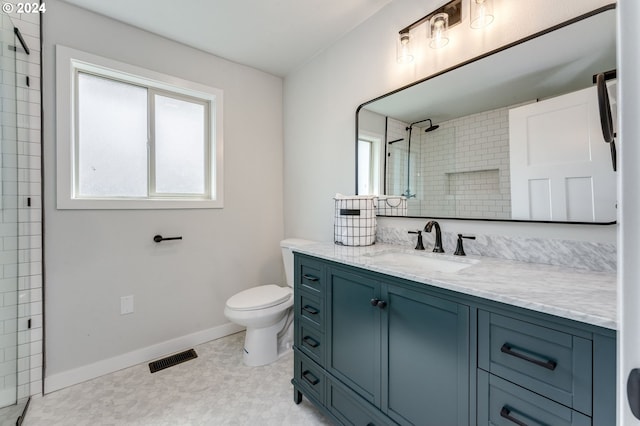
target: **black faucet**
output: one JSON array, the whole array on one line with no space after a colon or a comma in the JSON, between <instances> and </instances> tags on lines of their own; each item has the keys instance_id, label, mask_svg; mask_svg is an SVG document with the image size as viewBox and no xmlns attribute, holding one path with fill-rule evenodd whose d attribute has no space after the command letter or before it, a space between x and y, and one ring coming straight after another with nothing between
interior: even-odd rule
<instances>
[{"instance_id":1,"label":"black faucet","mask_svg":"<svg viewBox=\"0 0 640 426\"><path fill-rule=\"evenodd\" d=\"M426 225L424 229L425 232L431 232L433 226L435 226L436 235L435 236L435 242L433 250L433 252L440 253L444 253L443 247L442 246L441 231L438 222L434 221L429 221Z\"/></svg>"},{"instance_id":2,"label":"black faucet","mask_svg":"<svg viewBox=\"0 0 640 426\"><path fill-rule=\"evenodd\" d=\"M418 230L416 231L408 231L408 233L413 234L418 234L417 243L416 245L415 250L425 250L423 243L422 235L422 231Z\"/></svg>"},{"instance_id":3,"label":"black faucet","mask_svg":"<svg viewBox=\"0 0 640 426\"><path fill-rule=\"evenodd\" d=\"M474 240L477 238L474 236L465 236L461 234L458 234L458 237L456 250L453 255L465 256L466 255L464 251L462 238L472 239Z\"/></svg>"}]
</instances>

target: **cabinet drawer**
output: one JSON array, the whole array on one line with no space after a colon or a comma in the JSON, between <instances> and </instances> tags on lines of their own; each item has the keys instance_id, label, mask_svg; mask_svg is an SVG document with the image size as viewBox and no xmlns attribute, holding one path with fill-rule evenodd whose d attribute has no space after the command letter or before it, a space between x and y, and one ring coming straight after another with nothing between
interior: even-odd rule
<instances>
[{"instance_id":1,"label":"cabinet drawer","mask_svg":"<svg viewBox=\"0 0 640 426\"><path fill-rule=\"evenodd\" d=\"M321 263L306 258L301 260L298 264L296 279L296 284L299 289L307 291L313 294L321 295L324 290L324 286Z\"/></svg>"},{"instance_id":2,"label":"cabinet drawer","mask_svg":"<svg viewBox=\"0 0 640 426\"><path fill-rule=\"evenodd\" d=\"M324 405L325 386L326 378L322 369L315 363L300 352L296 350L294 353L294 378L300 388L304 393L313 398L319 403Z\"/></svg>"},{"instance_id":3,"label":"cabinet drawer","mask_svg":"<svg viewBox=\"0 0 640 426\"><path fill-rule=\"evenodd\" d=\"M323 329L324 323L324 306L322 299L308 295L305 293L301 293L297 295L299 301L297 314L306 326L314 326L321 330Z\"/></svg>"},{"instance_id":4,"label":"cabinet drawer","mask_svg":"<svg viewBox=\"0 0 640 426\"><path fill-rule=\"evenodd\" d=\"M346 425L363 426L379 426L394 425L397 424L390 419L381 415L376 408L370 406L369 403L359 397L351 391L344 389L342 385L329 380L327 385L328 387L326 405L334 416L340 420L340 422Z\"/></svg>"},{"instance_id":5,"label":"cabinet drawer","mask_svg":"<svg viewBox=\"0 0 640 426\"><path fill-rule=\"evenodd\" d=\"M526 425L530 426L539 425L570 426L591 426L591 418L571 409L520 387L498 377L478 369L478 403L477 414L478 425L509 426Z\"/></svg>"},{"instance_id":6,"label":"cabinet drawer","mask_svg":"<svg viewBox=\"0 0 640 426\"><path fill-rule=\"evenodd\" d=\"M508 317L479 310L478 317L478 367L590 416L592 412L592 341L560 331Z\"/></svg>"},{"instance_id":7,"label":"cabinet drawer","mask_svg":"<svg viewBox=\"0 0 640 426\"><path fill-rule=\"evenodd\" d=\"M296 346L306 355L319 364L322 365L324 361L324 356L325 344L324 334L311 327L306 326L302 323L297 325L298 332L296 336Z\"/></svg>"}]
</instances>

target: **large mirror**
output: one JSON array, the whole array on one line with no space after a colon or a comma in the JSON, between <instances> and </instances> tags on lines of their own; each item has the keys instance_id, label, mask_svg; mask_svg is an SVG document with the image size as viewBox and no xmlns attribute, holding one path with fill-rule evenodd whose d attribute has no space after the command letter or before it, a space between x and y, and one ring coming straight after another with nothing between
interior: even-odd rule
<instances>
[{"instance_id":1,"label":"large mirror","mask_svg":"<svg viewBox=\"0 0 640 426\"><path fill-rule=\"evenodd\" d=\"M595 75L608 72L605 89L615 121L616 16L612 5L535 35L363 104L357 109L357 193L379 195L378 214L393 216L582 223L613 223L616 219L616 176L611 144L605 143L602 132Z\"/></svg>"}]
</instances>

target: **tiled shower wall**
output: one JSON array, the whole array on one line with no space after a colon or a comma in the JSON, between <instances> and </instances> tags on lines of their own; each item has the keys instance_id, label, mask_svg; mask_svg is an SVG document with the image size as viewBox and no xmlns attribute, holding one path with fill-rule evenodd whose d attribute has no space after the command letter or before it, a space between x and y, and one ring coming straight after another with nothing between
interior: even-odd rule
<instances>
[{"instance_id":1,"label":"tiled shower wall","mask_svg":"<svg viewBox=\"0 0 640 426\"><path fill-rule=\"evenodd\" d=\"M509 139L508 111L510 107L507 107L471 115L441 123L439 129L429 132L421 131L420 148L420 162L416 171L424 185L418 187L420 210L434 216L466 217L500 219L511 219L510 194Z\"/></svg>"},{"instance_id":2,"label":"tiled shower wall","mask_svg":"<svg viewBox=\"0 0 640 426\"><path fill-rule=\"evenodd\" d=\"M41 130L40 48L40 17L38 13L20 14L15 13L10 15L14 25L19 28L30 50L29 56L21 48L16 51L17 115L17 131L18 199L17 204L18 234L11 239L1 238L5 241L16 241L18 249L18 263L13 268L18 274L18 399L31 395L40 394L42 390L43 344L42 237L41 180ZM27 327L31 318L31 329ZM17 4L17 1L3 2ZM25 79L29 76L29 86Z\"/></svg>"},{"instance_id":3,"label":"tiled shower wall","mask_svg":"<svg viewBox=\"0 0 640 426\"><path fill-rule=\"evenodd\" d=\"M2 113L1 139L2 147L1 201L0 216L0 401L0 408L15 403L17 338L17 262L17 204L15 199L17 191L17 172L16 143L17 133L16 122L15 53L11 49L14 43L13 25L9 17L2 15L2 30L0 48L1 81Z\"/></svg>"},{"instance_id":4,"label":"tiled shower wall","mask_svg":"<svg viewBox=\"0 0 640 426\"><path fill-rule=\"evenodd\" d=\"M387 194L401 195L407 190L407 166L410 166L409 188L412 196L408 201L408 216L465 217L500 219L511 219L510 191L509 134L508 111L512 106L475 114L440 123L437 130L425 133L424 128L414 127L411 138L411 159L407 161L407 124L391 118L387 120L387 141L393 141L404 137L404 140L387 146Z\"/></svg>"}]
</instances>

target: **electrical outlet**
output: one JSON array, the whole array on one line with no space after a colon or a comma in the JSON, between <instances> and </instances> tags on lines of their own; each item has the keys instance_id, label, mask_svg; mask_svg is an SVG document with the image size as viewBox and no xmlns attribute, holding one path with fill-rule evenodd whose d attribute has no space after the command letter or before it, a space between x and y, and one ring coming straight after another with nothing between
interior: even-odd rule
<instances>
[{"instance_id":1,"label":"electrical outlet","mask_svg":"<svg viewBox=\"0 0 640 426\"><path fill-rule=\"evenodd\" d=\"M121 315L130 314L134 312L134 298L133 294L128 296L122 296L121 299Z\"/></svg>"}]
</instances>

